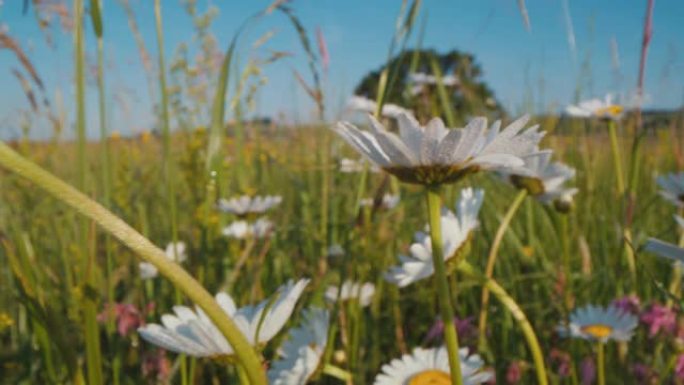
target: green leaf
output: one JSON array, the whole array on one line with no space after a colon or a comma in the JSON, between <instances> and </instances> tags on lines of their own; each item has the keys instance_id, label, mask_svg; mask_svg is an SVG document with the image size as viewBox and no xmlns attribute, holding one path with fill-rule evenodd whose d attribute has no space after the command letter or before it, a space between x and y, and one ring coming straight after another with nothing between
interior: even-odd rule
<instances>
[{"instance_id":1,"label":"green leaf","mask_svg":"<svg viewBox=\"0 0 684 385\"><path fill-rule=\"evenodd\" d=\"M103 35L103 31L101 13L99 0L90 0L90 14L92 21L95 34L98 39L101 39Z\"/></svg>"}]
</instances>

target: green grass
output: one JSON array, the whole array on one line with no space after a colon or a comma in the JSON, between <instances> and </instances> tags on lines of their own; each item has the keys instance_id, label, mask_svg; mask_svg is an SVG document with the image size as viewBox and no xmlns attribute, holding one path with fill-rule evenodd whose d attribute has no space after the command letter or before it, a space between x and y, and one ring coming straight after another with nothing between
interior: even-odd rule
<instances>
[{"instance_id":1,"label":"green grass","mask_svg":"<svg viewBox=\"0 0 684 385\"><path fill-rule=\"evenodd\" d=\"M291 23L306 54L312 85L295 73L316 104L319 122L310 126L289 127L246 123L224 124L227 115L240 117L251 109L259 87L265 80L259 68L274 63L284 54L272 51L266 60L252 59L240 69L238 34L228 47L222 66L212 67L209 60L218 50L209 29L215 13L200 14L192 1L188 5L202 49L194 69L186 61L187 47L179 49L166 72L147 74L147 79L159 78L160 133L121 139L115 128L101 124L101 141L85 142L85 89L81 22L77 24L78 141L35 142L25 139L10 144L17 151L102 204L162 249L174 239L187 243L189 259L182 266L210 292L228 291L239 305L260 301L289 279L308 277L312 280L289 325L297 325L301 308L311 305L326 306L332 311L330 337L325 358L326 370L313 380L320 384L341 384L331 373L350 375L352 384L371 383L383 364L418 346L437 346L424 340L437 318L439 305L431 278L400 290L383 279L384 272L407 250L415 233L427 224L424 190L378 173L341 174L337 167L341 157L358 158L322 121L326 112L325 78L304 22L289 8L281 8ZM617 140L628 190L633 187L635 206L626 220L627 199L619 193L608 128L604 123L563 120L550 116L535 118L548 133L542 147L554 149L554 157L578 169L574 184L580 191L569 214L526 197L503 236L490 287L509 294L506 307L494 297L490 301L485 342L479 345L477 333L461 333L459 343L479 353L503 384L510 364L524 362L521 384L537 383L528 341L510 308L518 304L539 339L550 384L578 384L581 363L596 356L591 343L558 338L555 328L574 307L589 304L605 305L629 293L637 294L644 308L656 303L672 306L682 324L678 300L666 294L677 273L668 262L639 250L649 235L676 243L681 239L671 214L677 211L659 196L655 176L681 170L682 124L657 127L642 138L640 158L632 159L634 120L630 117L618 126ZM191 304L179 288L161 276L146 282L138 277L138 256L92 222L10 170L0 168L0 384L199 384L238 383L240 374L233 365L161 352L170 369L165 379L144 370L159 350L141 339L134 329L120 336L115 318L103 311L114 303L135 305L145 322L155 322L179 303ZM677 333L662 333L652 339L642 323L630 344L606 346L607 384L638 384L631 372L635 364L646 364L658 374L660 383L674 383L674 364L684 349ZM467 259L476 271L483 271L499 224L519 193L494 175L480 172L442 190L442 200L452 211L460 188L471 186L486 189L479 228L472 239ZM282 195L283 203L267 215L277 226L271 239L234 241L221 235L222 228L236 218L216 211L215 200L243 194ZM473 328L481 311L482 283L477 276L452 269L448 273L457 317L472 318ZM370 307L362 309L352 305L334 306L324 303L324 290L348 278L375 283L377 291ZM406 48L422 2L403 2L388 57ZM100 120L105 121L106 95L104 73L107 21L91 6L98 46ZM392 210L358 210L359 198L378 196L389 190L401 193L401 203ZM452 121L456 119L444 87L440 83L434 100ZM383 96L398 76L392 68L383 72L378 94ZM630 234L637 266L630 268L623 235ZM281 334L265 348L263 356L270 361L286 332ZM570 376L560 376L558 355L570 357ZM325 251L335 243L347 250L344 257L328 258ZM163 47L162 13L158 13L158 45ZM250 18L241 28L272 13L265 11ZM641 169L634 179L629 176L634 163ZM165 68L164 54L158 57L159 67Z\"/></svg>"},{"instance_id":2,"label":"green grass","mask_svg":"<svg viewBox=\"0 0 684 385\"><path fill-rule=\"evenodd\" d=\"M335 138L329 171L322 168L317 145L332 133L323 127L302 127L288 131L270 127L247 127L244 168L237 168L238 159L228 157L222 166L230 187L245 179L250 193L283 195L284 203L269 216L278 225L272 242L259 242L249 249L250 257L229 291L241 304L256 301L293 276L314 278L303 302L322 305L322 290L346 276L377 283L378 289L373 306L360 314L361 333L354 375L356 382L370 381L383 363L400 354L403 346L419 346L435 319L437 305L430 280L399 290L382 281L382 274L408 246L413 233L426 223L422 190L401 184L402 204L389 212L379 212L367 223L359 223L355 215L356 186L360 175L335 172L336 159L352 153ZM175 303L173 286L158 277L147 291L137 276L137 260L124 246L113 244L114 266L110 280L104 280L106 262L105 235L89 224L88 244L97 244L95 275L100 284L91 292L84 292L79 280L82 265L73 263L79 231L74 213L26 181L3 172L1 193L2 269L1 309L14 323L2 330L4 373L8 383L56 383L62 380L83 350L78 302L86 294L103 306L108 292L105 282L112 282L116 301L143 307L154 301L154 310L145 317L153 323ZM512 221L501 248L493 276L523 308L539 336L551 372L554 366L547 358L552 348L569 352L577 363L592 350L588 344L557 338L553 328L567 313L563 293L558 293L558 275L566 252L572 273L566 283L571 304L606 303L635 289L644 304L668 300L655 281L668 285L673 272L668 263L654 256L638 253L638 283L632 282L621 249L621 203L617 198L606 132L597 131L579 136L550 136L545 142L557 150L558 157L579 169L575 183L580 189L574 210L567 216L567 233L562 233L562 217L552 209L528 198ZM232 220L206 206L204 197L209 180L204 172L207 134L202 129L173 135L172 146L178 164L175 182L179 238L189 244L190 261L183 266L212 293L220 289L247 245L220 236L221 224ZM112 210L159 246L166 246L172 219L167 208L161 140L148 136L130 139L110 139L112 176ZM671 207L658 196L653 175L675 169L672 151L663 144L672 141L647 141L634 223L636 247L647 235L677 241ZM468 261L483 270L489 246L501 217L516 195L515 190L490 175L481 174L446 189L445 201L451 209L458 189L469 184L487 190L479 226ZM511 360L531 360L522 335L511 316L493 299L490 310L487 361L501 376ZM101 329L102 357L106 368L118 357L122 365L120 383L141 383L141 356L156 349L132 333L122 338L112 330ZM652 341L642 326L621 362L615 344L607 347L609 374L627 370L637 361L656 366L664 379L671 374L670 361L677 349L670 338L657 339L663 347L657 357L652 354ZM75 178L72 145L25 143L21 152L68 181ZM479 313L480 285L466 278L459 278L457 315L474 317ZM97 154L102 144L90 143L86 151L90 159L87 188L102 200ZM196 383L231 375L211 361L197 360L192 375ZM328 230L320 229L321 177L331 171ZM325 257L319 251L334 240L343 245L349 254L321 269ZM222 143L226 154L240 153L230 135ZM384 175L369 174L370 192L382 185ZM61 330L60 338L40 338L41 330ZM477 340L464 335L462 344L475 347ZM533 384L533 372L527 371L524 377ZM338 337L334 349L345 349ZM397 340L396 330L401 330L401 344ZM583 252L580 241L589 246ZM227 197L240 192L232 189Z\"/></svg>"}]
</instances>

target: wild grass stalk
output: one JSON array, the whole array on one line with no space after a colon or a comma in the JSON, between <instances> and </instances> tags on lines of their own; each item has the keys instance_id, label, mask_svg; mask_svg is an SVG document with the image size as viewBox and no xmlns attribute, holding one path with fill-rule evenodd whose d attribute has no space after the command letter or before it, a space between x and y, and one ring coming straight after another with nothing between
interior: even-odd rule
<instances>
[{"instance_id":1,"label":"wild grass stalk","mask_svg":"<svg viewBox=\"0 0 684 385\"><path fill-rule=\"evenodd\" d=\"M510 223L521 204L523 203L527 195L527 190L522 188L511 204L503 217L494 237L488 256L485 271L485 277L489 279L493 277L494 268L497 258L499 249L503 240ZM478 324L479 336L479 341L478 345L480 350L483 350L486 345L486 331L489 297L489 289L485 286L482 291Z\"/></svg>"},{"instance_id":2,"label":"wild grass stalk","mask_svg":"<svg viewBox=\"0 0 684 385\"><path fill-rule=\"evenodd\" d=\"M155 22L158 52L158 77L160 93L160 121L162 137L164 178L167 192L167 204L169 209L171 230L170 234L171 242L175 245L179 241L178 234L178 226L176 194L176 189L175 160L172 156L171 145L171 134L167 83L166 78L163 20L160 0L155 0L154 5ZM181 357L181 383L185 385L189 383L187 363L186 357ZM179 289L174 287L176 302L181 304L182 300ZM175 255L174 258L178 259L177 248L174 246L173 251Z\"/></svg>"},{"instance_id":3,"label":"wild grass stalk","mask_svg":"<svg viewBox=\"0 0 684 385\"><path fill-rule=\"evenodd\" d=\"M444 84L442 77L442 70L436 58L431 56L430 65L433 73L437 80L437 90L439 99L448 127L456 127L456 121L453 109L454 109L451 96L449 94Z\"/></svg>"},{"instance_id":4,"label":"wild grass stalk","mask_svg":"<svg viewBox=\"0 0 684 385\"><path fill-rule=\"evenodd\" d=\"M546 385L548 382L546 368L541 347L533 328L524 312L513 298L494 280L485 276L481 277L471 265L464 261L458 266L459 271L465 274L480 280L502 303L517 322L523 333L533 358L538 385Z\"/></svg>"},{"instance_id":5,"label":"wild grass stalk","mask_svg":"<svg viewBox=\"0 0 684 385\"><path fill-rule=\"evenodd\" d=\"M86 117L85 92L85 43L83 22L84 16L84 9L83 0L74 0L74 32L76 109L77 155L78 185L81 190L87 191L86 181L88 160L86 158ZM83 301L83 323L86 348L88 383L96 385L103 384L101 350L99 332L99 326L96 319L97 315L97 300L91 295L85 294ZM97 263L95 259L95 252L89 248L89 222L82 217L79 221L79 232L80 254L82 261L82 288L86 294L96 288L96 275Z\"/></svg>"},{"instance_id":6,"label":"wild grass stalk","mask_svg":"<svg viewBox=\"0 0 684 385\"><path fill-rule=\"evenodd\" d=\"M106 106L106 96L104 62L104 46L102 17L100 7L100 0L90 0L89 6L91 19L97 43L97 78L99 123L100 127L101 171L102 200L104 207L111 208L111 150L108 136ZM110 235L105 235L104 241L107 302L111 306L116 300L114 291L113 272L114 266L112 241ZM111 381L115 385L120 384L121 359L114 350L110 352L113 356L112 361ZM109 316L106 323L109 339L113 337L115 330L115 321L113 317Z\"/></svg>"},{"instance_id":7,"label":"wild grass stalk","mask_svg":"<svg viewBox=\"0 0 684 385\"><path fill-rule=\"evenodd\" d=\"M174 168L174 159L172 158L171 143L170 120L169 112L168 93L166 78L166 74L164 42L164 35L162 21L163 20L160 0L155 0L154 5L155 20L158 51L158 77L160 93L160 122L163 146L163 161L165 182L168 196L167 199L170 216L171 228L171 238L174 243L178 241L178 233L176 199L175 187L176 183Z\"/></svg>"},{"instance_id":8,"label":"wild grass stalk","mask_svg":"<svg viewBox=\"0 0 684 385\"><path fill-rule=\"evenodd\" d=\"M4 143L0 142L0 165L29 180L46 191L84 216L92 220L135 252L142 258L155 266L162 275L166 277L190 299L196 303L216 325L219 330L233 347L238 360L243 365L252 384L266 384L266 378L259 357L236 326L214 299L197 281L177 264L166 257L165 253L119 218L114 215L102 206L85 195L52 175L35 164L23 158Z\"/></svg>"}]
</instances>

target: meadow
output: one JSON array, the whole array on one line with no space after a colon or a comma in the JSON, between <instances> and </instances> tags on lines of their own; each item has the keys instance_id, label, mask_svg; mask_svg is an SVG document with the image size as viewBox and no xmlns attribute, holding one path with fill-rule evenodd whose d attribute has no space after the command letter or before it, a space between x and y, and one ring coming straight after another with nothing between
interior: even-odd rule
<instances>
[{"instance_id":1,"label":"meadow","mask_svg":"<svg viewBox=\"0 0 684 385\"><path fill-rule=\"evenodd\" d=\"M650 236L683 246L684 231L672 217L682 211L662 196L657 178L684 169L684 117L674 113L654 124L638 110L587 118L534 114L525 127L537 124L547 133L538 144L576 172L564 182L578 192L542 202L532 175L517 185L500 170L481 165L454 179L404 184L405 174L377 170L332 129L336 123L322 121L294 126L239 118L254 100L251 78L265 62L250 62L237 70L232 64L235 45L230 45L220 65L207 67L208 89L170 90L178 84L162 75L152 85L161 89L158 107L159 129L125 137L103 124L99 141L85 137L84 104L99 102L85 99L84 47L77 42L84 37L103 39L96 26L107 22L93 11L92 30L74 17L76 139L33 140L27 137L6 142L0 152L0 384L260 384L267 375L271 384L451 384L445 351L437 364L394 383L385 365L403 356L451 344L444 312L453 309L459 346L469 349L472 373L462 357L464 384L684 384L684 317L681 312L681 267L643 248ZM440 219L440 206L460 214L462 191L470 187L484 190L474 229L465 233L453 255L443 255L446 265L406 286L387 278L401 256L417 253L415 245L450 235L430 233L426 225ZM620 328L600 320L565 335L559 330L573 323L572 313L587 305L612 306L634 321L627 338L615 340L590 327ZM192 311L164 324L182 323L177 332L186 337L186 355L147 340L141 332L183 304ZM473 115L451 106L442 80L427 91L431 114L445 119L447 127L466 127ZM311 59L311 85L303 84L322 116L326 98L317 82L323 53L317 52L301 21L288 12ZM388 67L380 77L374 113L390 131L397 132L396 116L383 116L382 104L396 67ZM238 307L261 302L261 307L230 314L238 329L216 315L225 303L204 295L227 292ZM404 2L394 48L399 52L421 2ZM281 197L250 211L232 197ZM244 319L272 335L267 340L240 334ZM494 114L473 102L476 114L502 118L504 128L523 113ZM278 297L295 289L285 283L308 278L300 296ZM318 311L325 312L323 329L311 326ZM235 351L218 355L224 335ZM174 76L195 76L174 61ZM427 60L427 67L440 79L439 63ZM164 44L160 12L157 43ZM423 125L430 119L424 110L416 116ZM342 285L346 282L370 283L363 288ZM77 187L80 196L53 177ZM74 12L84 12L83 4L76 0ZM104 82L92 87L104 93ZM446 252L434 246L428 254ZM183 248L166 247L181 241ZM483 288L492 293L483 301Z\"/></svg>"}]
</instances>

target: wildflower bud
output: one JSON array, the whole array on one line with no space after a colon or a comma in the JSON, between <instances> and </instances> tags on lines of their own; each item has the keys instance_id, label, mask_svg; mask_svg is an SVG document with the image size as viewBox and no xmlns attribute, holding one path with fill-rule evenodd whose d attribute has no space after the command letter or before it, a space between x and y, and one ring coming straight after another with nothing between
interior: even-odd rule
<instances>
[{"instance_id":1,"label":"wildflower bud","mask_svg":"<svg viewBox=\"0 0 684 385\"><path fill-rule=\"evenodd\" d=\"M538 195L543 194L545 190L543 183L540 179L536 178L519 175L514 174L510 176L511 183L519 189L527 190L528 194L534 196Z\"/></svg>"},{"instance_id":2,"label":"wildflower bud","mask_svg":"<svg viewBox=\"0 0 684 385\"><path fill-rule=\"evenodd\" d=\"M334 351L333 358L334 362L339 365L340 364L344 364L347 360L346 354L343 349L339 349Z\"/></svg>"},{"instance_id":3,"label":"wildflower bud","mask_svg":"<svg viewBox=\"0 0 684 385\"><path fill-rule=\"evenodd\" d=\"M560 197L554 201L554 207L558 212L566 214L570 212L574 207L574 201L571 195L570 196L566 195Z\"/></svg>"}]
</instances>

